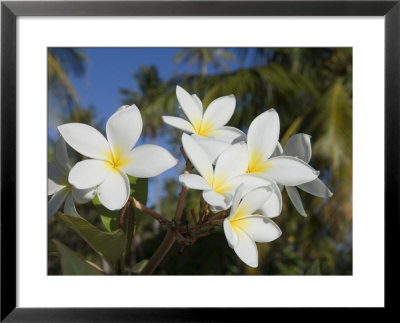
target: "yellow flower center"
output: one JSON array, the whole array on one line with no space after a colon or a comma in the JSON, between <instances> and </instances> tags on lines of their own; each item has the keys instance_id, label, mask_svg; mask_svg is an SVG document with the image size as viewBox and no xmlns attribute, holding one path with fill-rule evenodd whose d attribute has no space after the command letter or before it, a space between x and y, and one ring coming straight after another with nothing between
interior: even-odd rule
<instances>
[{"instance_id":1,"label":"yellow flower center","mask_svg":"<svg viewBox=\"0 0 400 323\"><path fill-rule=\"evenodd\" d=\"M248 226L248 221L244 220L241 220L242 217L249 215L249 212L246 206L242 205L241 205L236 209L235 214L229 221L232 229L235 233L239 235L243 234L243 232L247 230Z\"/></svg>"},{"instance_id":2,"label":"yellow flower center","mask_svg":"<svg viewBox=\"0 0 400 323\"><path fill-rule=\"evenodd\" d=\"M245 173L265 173L272 166L268 161L264 161L263 155L257 150L254 150L250 153L249 158L249 163L248 168Z\"/></svg>"},{"instance_id":3,"label":"yellow flower center","mask_svg":"<svg viewBox=\"0 0 400 323\"><path fill-rule=\"evenodd\" d=\"M210 186L214 187L214 191L217 193L222 194L222 195L233 188L232 185L232 184L227 183L227 179L225 176L221 176L214 176L212 185Z\"/></svg>"},{"instance_id":4,"label":"yellow flower center","mask_svg":"<svg viewBox=\"0 0 400 323\"><path fill-rule=\"evenodd\" d=\"M114 152L110 151L108 151L105 155L105 159L107 162L107 166L113 168L111 169L116 170L128 164L131 160L123 151L119 146L115 146L114 148Z\"/></svg>"},{"instance_id":5,"label":"yellow flower center","mask_svg":"<svg viewBox=\"0 0 400 323\"><path fill-rule=\"evenodd\" d=\"M214 127L213 123L208 120L204 119L202 120L195 120L193 124L193 127L196 133L201 136L206 137L214 134Z\"/></svg>"}]
</instances>

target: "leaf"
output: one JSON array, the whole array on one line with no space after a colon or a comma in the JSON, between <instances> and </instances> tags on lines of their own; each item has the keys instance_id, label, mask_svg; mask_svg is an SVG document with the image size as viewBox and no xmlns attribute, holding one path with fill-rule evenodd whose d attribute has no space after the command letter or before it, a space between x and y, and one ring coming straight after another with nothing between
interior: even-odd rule
<instances>
[{"instance_id":1,"label":"leaf","mask_svg":"<svg viewBox=\"0 0 400 323\"><path fill-rule=\"evenodd\" d=\"M99 255L105 259L112 268L121 256L123 252L126 241L124 233L120 230L110 233L101 231L90 223L84 219L64 214L58 212L56 216L58 220L72 229L88 243L92 249L96 251Z\"/></svg>"},{"instance_id":2,"label":"leaf","mask_svg":"<svg viewBox=\"0 0 400 323\"><path fill-rule=\"evenodd\" d=\"M140 274L144 268L147 264L148 263L148 259L143 259L145 260L142 260L134 265L131 271L131 272L136 274Z\"/></svg>"},{"instance_id":3,"label":"leaf","mask_svg":"<svg viewBox=\"0 0 400 323\"><path fill-rule=\"evenodd\" d=\"M63 275L103 275L103 273L97 269L78 254L67 247L60 242L56 240L52 240L52 242L57 250L58 250L61 261L61 267Z\"/></svg>"},{"instance_id":4,"label":"leaf","mask_svg":"<svg viewBox=\"0 0 400 323\"><path fill-rule=\"evenodd\" d=\"M319 259L318 259L314 261L305 273L305 275L321 275L320 268L320 263Z\"/></svg>"},{"instance_id":5,"label":"leaf","mask_svg":"<svg viewBox=\"0 0 400 323\"><path fill-rule=\"evenodd\" d=\"M103 206L98 198L97 194L96 197L92 200L93 204L97 209L99 211L102 222L105 227L109 232L113 232L119 229L120 225L120 211L112 211Z\"/></svg>"},{"instance_id":6,"label":"leaf","mask_svg":"<svg viewBox=\"0 0 400 323\"><path fill-rule=\"evenodd\" d=\"M58 252L56 247L52 240L49 240L48 243L48 255L51 256L56 256L56 257L58 256Z\"/></svg>"},{"instance_id":7,"label":"leaf","mask_svg":"<svg viewBox=\"0 0 400 323\"><path fill-rule=\"evenodd\" d=\"M93 203L98 210L100 214L102 222L106 229L110 232L112 232L120 228L120 211L111 211L104 207L99 200L97 194L93 201ZM148 188L148 179L144 178L139 178L128 176L130 184L130 195L135 197L139 201L143 204L146 204L147 200ZM136 214L142 214L142 212L136 209Z\"/></svg>"},{"instance_id":8,"label":"leaf","mask_svg":"<svg viewBox=\"0 0 400 323\"><path fill-rule=\"evenodd\" d=\"M131 188L130 193L130 194L134 196L136 200L140 201L142 204L146 205L147 201L148 193L148 179L146 178L137 178L130 176L129 175L129 180Z\"/></svg>"}]
</instances>

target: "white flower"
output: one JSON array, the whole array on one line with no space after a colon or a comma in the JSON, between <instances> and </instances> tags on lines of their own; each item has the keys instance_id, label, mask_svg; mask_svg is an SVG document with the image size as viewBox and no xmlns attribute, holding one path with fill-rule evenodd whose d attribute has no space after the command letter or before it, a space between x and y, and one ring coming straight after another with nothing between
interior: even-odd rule
<instances>
[{"instance_id":1,"label":"white flower","mask_svg":"<svg viewBox=\"0 0 400 323\"><path fill-rule=\"evenodd\" d=\"M182 118L167 116L162 117L164 122L187 133L192 134L194 139L204 148L209 157L211 163L215 163L216 158L234 142L238 142L244 140L245 134L238 129L229 126L225 126L232 116L234 112L236 101L234 95L225 96L218 98L211 102L203 114L203 108L201 100L195 95L191 95L182 88L177 85L176 93L179 104L188 121Z\"/></svg>"},{"instance_id":2,"label":"white flower","mask_svg":"<svg viewBox=\"0 0 400 323\"><path fill-rule=\"evenodd\" d=\"M64 209L64 213L75 216L79 216L79 215L75 207L74 201L80 204L87 203L95 197L96 192L95 188L90 188L81 190L73 187L68 181L68 174L71 168L70 162L67 153L65 141L62 137L59 137L55 146L55 164L48 164L48 195L53 195L48 204L48 220L52 217L60 207L65 200Z\"/></svg>"},{"instance_id":3,"label":"white flower","mask_svg":"<svg viewBox=\"0 0 400 323\"><path fill-rule=\"evenodd\" d=\"M318 177L319 173L311 167L305 162L298 158L289 156L280 156L270 158L278 144L280 126L279 123L279 117L277 113L274 109L270 109L257 117L253 120L249 127L247 138L247 152L249 161L248 166L247 173L263 177L274 181L279 184L289 186L294 186L306 183L312 181Z\"/></svg>"},{"instance_id":4,"label":"white flower","mask_svg":"<svg viewBox=\"0 0 400 323\"><path fill-rule=\"evenodd\" d=\"M236 139L244 135L241 131L233 127L225 126L232 116L234 112L236 101L233 95L224 96L213 100L203 114L202 101L195 95L191 95L178 85L176 91L177 98L182 109L189 121L180 118L167 116L162 117L164 122L172 126L191 134L197 134L198 136L212 138L220 140L224 142L231 143Z\"/></svg>"},{"instance_id":5,"label":"white flower","mask_svg":"<svg viewBox=\"0 0 400 323\"><path fill-rule=\"evenodd\" d=\"M156 176L176 165L177 161L166 149L155 145L143 145L132 149L137 142L141 133L143 124L139 109L134 105L124 107L113 114L107 122L106 127L107 139L98 131L94 128L85 124L75 123L65 124L58 127L59 131L70 146L83 155L91 158L77 163L71 170L69 174L69 182L74 186L80 189L84 189L98 185L98 196L101 203L110 210L117 210L122 208L129 198L130 189L128 175L144 178Z\"/></svg>"},{"instance_id":6,"label":"white flower","mask_svg":"<svg viewBox=\"0 0 400 323\"><path fill-rule=\"evenodd\" d=\"M240 259L249 266L254 267L258 267L258 254L257 247L255 242L269 242L275 240L281 235L281 231L275 223L267 217L255 213L270 197L269 191L262 187L253 190L246 194L240 202L240 200L243 195L241 186L237 190L233 199L230 215L225 219L223 224L224 230L228 243L234 250Z\"/></svg>"},{"instance_id":7,"label":"white flower","mask_svg":"<svg viewBox=\"0 0 400 323\"><path fill-rule=\"evenodd\" d=\"M311 142L311 136L304 134L300 133L293 136L289 138L283 150L279 143L274 154L279 155L292 156L298 158L302 160L308 164L311 158L312 153ZM325 184L318 178L314 180L303 184L297 185L297 187L308 193L318 197L325 198L330 198L333 194ZM303 216L307 216L302 203L300 195L298 191L295 186L285 186L287 192L290 199L298 212Z\"/></svg>"},{"instance_id":8,"label":"white flower","mask_svg":"<svg viewBox=\"0 0 400 323\"><path fill-rule=\"evenodd\" d=\"M272 199L270 205L266 205L264 211L274 216L280 214L281 205L280 192L276 184L269 180L245 174L248 164L247 148L245 143L238 143L233 145L222 153L217 160L214 169L206 153L200 145L189 135L183 133L182 142L185 151L188 157L199 174L183 174L179 176L179 181L189 188L203 191L203 199L211 206L213 211L217 211L224 210L230 207L233 195L238 186L243 184L244 190L248 191L256 187L263 186L271 186L270 191L280 196Z\"/></svg>"}]
</instances>

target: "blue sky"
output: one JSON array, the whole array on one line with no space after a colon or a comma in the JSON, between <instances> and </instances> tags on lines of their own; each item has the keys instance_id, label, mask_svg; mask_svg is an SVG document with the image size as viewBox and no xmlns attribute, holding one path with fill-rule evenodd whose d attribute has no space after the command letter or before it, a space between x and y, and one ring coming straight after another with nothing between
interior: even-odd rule
<instances>
[{"instance_id":1,"label":"blue sky","mask_svg":"<svg viewBox=\"0 0 400 323\"><path fill-rule=\"evenodd\" d=\"M80 103L82 107L93 106L97 117L97 121L106 121L122 104L123 96L119 93L119 89L126 88L133 90L138 90L132 75L139 70L140 66L147 65L155 65L162 80L166 80L170 78L175 74L180 73L196 72L192 67L174 62L174 57L182 48L85 48L84 52L87 58L86 70L84 76L78 77L69 74L72 83L79 96ZM173 177L177 178L184 166L181 164L176 167L162 174L161 179L163 182L166 178ZM148 205L155 203L154 181L150 181ZM159 144L163 146L172 152L172 148L166 144L165 138L159 138ZM50 125L49 130L49 136L54 138L56 133L54 125ZM229 64L231 69L236 69L239 67L237 62L233 62ZM211 66L209 66L209 73L217 73ZM137 144L143 144L142 140ZM49 109L53 109L50 105Z\"/></svg>"}]
</instances>

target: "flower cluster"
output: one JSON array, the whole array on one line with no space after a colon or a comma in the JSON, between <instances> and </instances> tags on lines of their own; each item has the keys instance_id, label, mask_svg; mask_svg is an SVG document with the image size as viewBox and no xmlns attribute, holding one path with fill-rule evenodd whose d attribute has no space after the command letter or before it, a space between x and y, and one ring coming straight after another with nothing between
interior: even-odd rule
<instances>
[{"instance_id":1,"label":"flower cluster","mask_svg":"<svg viewBox=\"0 0 400 323\"><path fill-rule=\"evenodd\" d=\"M279 237L281 232L277 225L270 219L279 215L282 209L281 189L285 186L291 200L299 212L305 216L305 212L295 186L317 196L328 197L332 194L322 181L318 179L319 172L313 169L308 163L311 157L310 136L303 134L296 135L289 139L283 150L279 142L280 123L278 113L273 109L268 110L255 118L249 126L247 136L236 128L224 126L232 117L235 106L235 100L233 95L221 97L211 102L203 114L202 102L195 95L191 95L178 86L176 92L179 103L188 120L174 117L162 117L165 122L185 132L182 136L182 142L185 152L199 174L181 174L179 180L188 188L201 190L203 198L214 212L230 209L230 215L224 220L224 231L229 244L235 251L241 260L250 266L257 267L258 261L256 242L269 242Z\"/></svg>"},{"instance_id":2,"label":"flower cluster","mask_svg":"<svg viewBox=\"0 0 400 323\"><path fill-rule=\"evenodd\" d=\"M256 117L250 125L246 134L240 130L226 125L234 113L236 102L234 95L221 97L213 101L204 112L201 100L178 86L176 90L177 99L186 119L169 116L162 116L165 123L184 131L182 135L182 145L185 153L197 173L186 172L179 176L179 181L188 188L202 191L202 197L212 212L226 211L229 215L223 220L223 227L228 243L243 262L252 267L258 267L258 254L256 242L270 242L281 236L281 229L270 219L280 215L282 208L281 192L285 186L291 200L301 215L306 216L297 187L307 192L320 197L328 197L333 195L318 177L319 173L310 166L311 150L310 135L298 134L289 139L283 149L279 142L280 123L277 111L273 109L268 110ZM177 164L177 160L164 148L154 145L143 145L134 147L140 136L143 125L139 109L133 105L122 107L110 117L106 125L106 137L93 127L79 123L64 124L58 127L61 137L57 140L55 152L56 164L49 164L48 194L53 196L49 201L48 214L49 218L58 210L64 201L64 213L78 216L74 202L81 203L89 202L97 195L100 202L109 210L119 210L127 203L130 193L130 188L128 175L143 178L153 177L158 175ZM71 167L65 143L87 158Z\"/></svg>"}]
</instances>

